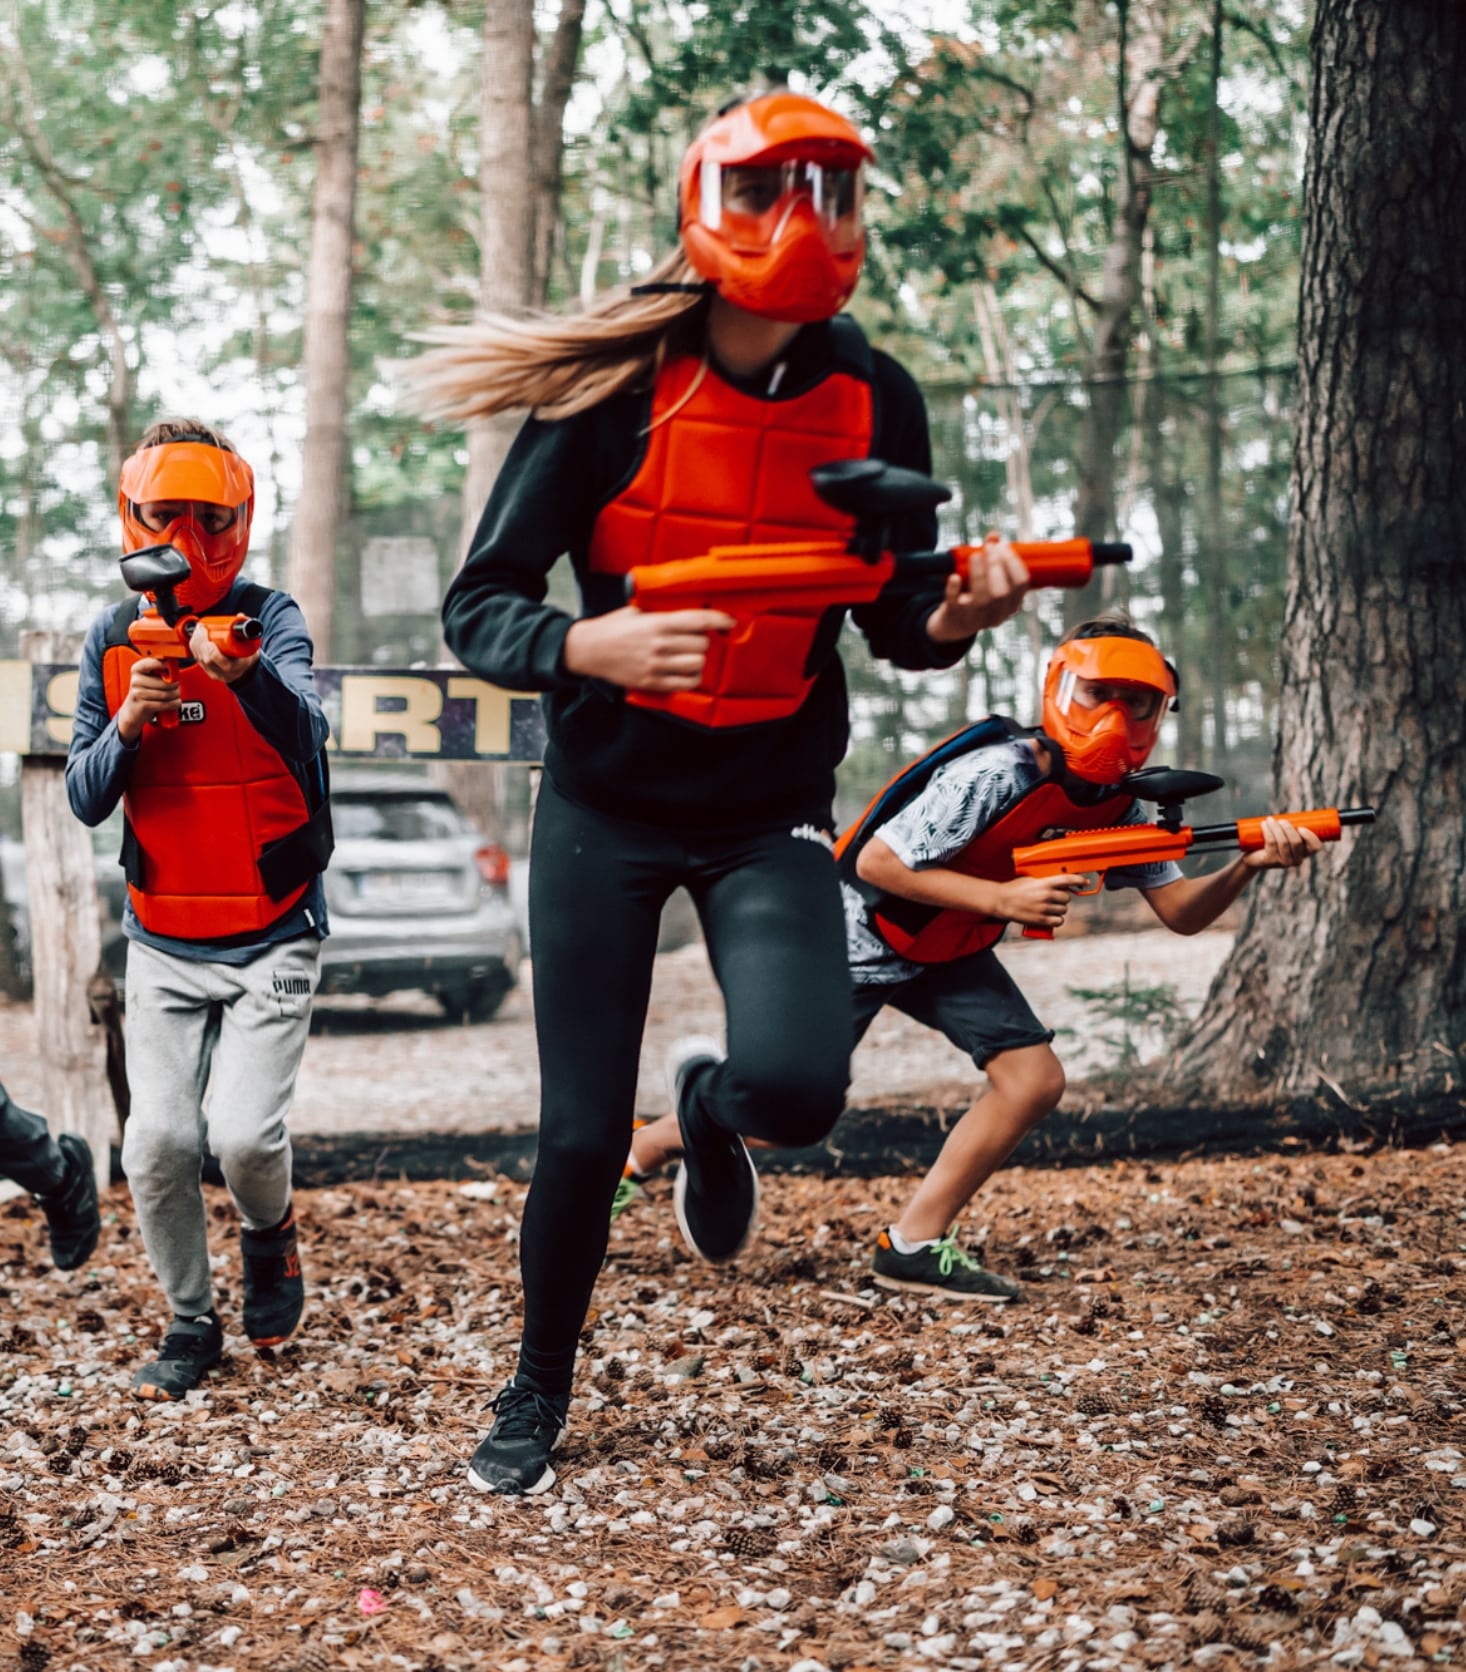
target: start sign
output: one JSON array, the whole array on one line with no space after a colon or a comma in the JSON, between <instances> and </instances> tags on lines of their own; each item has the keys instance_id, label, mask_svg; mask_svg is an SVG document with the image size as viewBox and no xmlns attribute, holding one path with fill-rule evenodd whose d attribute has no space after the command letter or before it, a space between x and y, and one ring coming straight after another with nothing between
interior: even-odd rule
<instances>
[{"instance_id":1,"label":"start sign","mask_svg":"<svg viewBox=\"0 0 1466 1672\"><path fill-rule=\"evenodd\" d=\"M505 691L459 669L326 668L315 669L315 681L332 730L327 750L344 758L540 761L546 736L540 702L536 695ZM0 753L58 756L67 752L78 685L78 669L73 665L0 661Z\"/></svg>"}]
</instances>

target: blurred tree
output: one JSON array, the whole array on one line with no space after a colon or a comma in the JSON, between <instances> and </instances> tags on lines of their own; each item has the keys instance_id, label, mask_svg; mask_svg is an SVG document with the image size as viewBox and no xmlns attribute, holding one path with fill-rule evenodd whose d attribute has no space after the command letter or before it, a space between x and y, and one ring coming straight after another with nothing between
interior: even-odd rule
<instances>
[{"instance_id":1,"label":"blurred tree","mask_svg":"<svg viewBox=\"0 0 1466 1672\"><path fill-rule=\"evenodd\" d=\"M320 54L320 94L315 143L316 173L312 201L302 366L306 403L306 427L302 455L302 487L291 524L286 586L302 607L321 662L330 660L336 585L336 545L347 471L349 407L349 328L355 248L355 213L362 51L367 0L327 0Z\"/></svg>"},{"instance_id":2,"label":"blurred tree","mask_svg":"<svg viewBox=\"0 0 1466 1672\"><path fill-rule=\"evenodd\" d=\"M1466 11L1440 0L1377 7L1366 0L1321 0L1316 11L1299 332L1300 382L1274 786L1280 807L1374 802L1380 822L1321 855L1302 877L1265 877L1251 887L1239 941L1214 986L1203 1018L1174 1066L1196 1100L1261 1101L1322 1097L1347 1109L1434 1097L1455 1113L1466 1041L1466 660L1466 570L1458 556L1466 546L1466 286Z\"/></svg>"}]
</instances>

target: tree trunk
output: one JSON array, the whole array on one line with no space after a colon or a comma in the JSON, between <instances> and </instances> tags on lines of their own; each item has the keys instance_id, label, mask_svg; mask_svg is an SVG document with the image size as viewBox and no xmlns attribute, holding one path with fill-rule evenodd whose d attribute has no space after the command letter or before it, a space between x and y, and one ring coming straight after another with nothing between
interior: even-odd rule
<instances>
[{"instance_id":1,"label":"tree trunk","mask_svg":"<svg viewBox=\"0 0 1466 1672\"><path fill-rule=\"evenodd\" d=\"M538 307L547 301L550 267L559 223L564 151L563 128L565 110L574 84L579 58L587 0L562 0L556 29L547 47L539 97L535 107L533 130L535 188L531 301Z\"/></svg>"},{"instance_id":2,"label":"tree trunk","mask_svg":"<svg viewBox=\"0 0 1466 1672\"><path fill-rule=\"evenodd\" d=\"M366 0L327 0L320 66L320 95L304 339L306 429L302 457L302 489L292 518L287 563L287 588L300 604L312 634L318 663L331 656L337 534L346 497L349 354L348 332L353 282L354 213L357 167L361 66Z\"/></svg>"},{"instance_id":3,"label":"tree trunk","mask_svg":"<svg viewBox=\"0 0 1466 1672\"><path fill-rule=\"evenodd\" d=\"M484 312L521 312L533 302L536 180L535 115L532 94L534 27L532 0L487 0L483 16L479 112L480 259L479 304ZM464 485L464 552L519 424L518 414L470 423L467 432L469 459Z\"/></svg>"},{"instance_id":4,"label":"tree trunk","mask_svg":"<svg viewBox=\"0 0 1466 1672\"><path fill-rule=\"evenodd\" d=\"M1220 341L1220 249L1221 237L1220 114L1219 97L1222 72L1223 0L1213 0L1211 29L1210 92L1207 145L1207 295L1205 320L1206 396L1205 411L1207 462L1205 485L1205 542L1202 568L1205 575L1208 618L1208 668L1213 729L1209 769L1225 777L1227 752L1226 713L1232 658L1232 642L1227 606L1227 578L1228 558L1222 509L1223 418L1219 379Z\"/></svg>"},{"instance_id":5,"label":"tree trunk","mask_svg":"<svg viewBox=\"0 0 1466 1672\"><path fill-rule=\"evenodd\" d=\"M43 1113L52 1131L79 1133L91 1147L98 1184L105 1187L110 1177L110 1146L116 1132L116 1114L106 1071L106 1036L94 1023L88 1000L88 980L101 962L101 937L94 861L89 831L69 812L63 756L25 756L20 776L37 1042L43 1073ZM30 630L22 635L22 654L33 662L66 664L78 658L79 636Z\"/></svg>"},{"instance_id":6,"label":"tree trunk","mask_svg":"<svg viewBox=\"0 0 1466 1672\"><path fill-rule=\"evenodd\" d=\"M1114 217L1106 251L1086 377L1088 397L1081 434L1075 514L1075 534L1100 541L1116 538L1115 448L1125 416L1126 384L1136 307L1140 297L1142 253L1153 188L1153 152L1158 129L1159 100L1165 73L1166 0L1133 0L1122 7L1118 65L1121 163L1116 182ZM1100 600L1102 576L1084 588L1064 593L1065 624L1071 626L1094 612Z\"/></svg>"},{"instance_id":7,"label":"tree trunk","mask_svg":"<svg viewBox=\"0 0 1466 1672\"><path fill-rule=\"evenodd\" d=\"M1300 376L1274 789L1279 807L1375 803L1380 820L1328 849L1300 875L1266 875L1253 884L1240 938L1177 1065L1198 1098L1364 1102L1460 1095L1466 1028L1466 659L1466 329L1466 10L1430 0L1319 0L1315 28L1300 309Z\"/></svg>"}]
</instances>

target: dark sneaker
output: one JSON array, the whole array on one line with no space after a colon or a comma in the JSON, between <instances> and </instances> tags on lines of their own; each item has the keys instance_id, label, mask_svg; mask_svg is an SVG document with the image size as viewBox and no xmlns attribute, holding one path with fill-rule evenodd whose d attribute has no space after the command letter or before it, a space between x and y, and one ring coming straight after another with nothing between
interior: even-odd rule
<instances>
[{"instance_id":1,"label":"dark sneaker","mask_svg":"<svg viewBox=\"0 0 1466 1672\"><path fill-rule=\"evenodd\" d=\"M222 1359L224 1335L219 1318L211 1313L195 1319L173 1317L157 1358L136 1370L131 1382L132 1391L143 1399L163 1401L177 1400L199 1385L209 1370Z\"/></svg>"},{"instance_id":2,"label":"dark sneaker","mask_svg":"<svg viewBox=\"0 0 1466 1672\"><path fill-rule=\"evenodd\" d=\"M245 1333L255 1348L274 1347L284 1344L296 1330L303 1310L304 1295L293 1206L279 1226L263 1231L241 1228L244 1288L243 1319Z\"/></svg>"},{"instance_id":3,"label":"dark sneaker","mask_svg":"<svg viewBox=\"0 0 1466 1672\"><path fill-rule=\"evenodd\" d=\"M78 1135L63 1132L55 1140L65 1159L66 1166L62 1181L55 1190L37 1198L47 1219L52 1258L57 1270L70 1271L82 1266L95 1250L99 1239L100 1217L92 1152L86 1141Z\"/></svg>"},{"instance_id":4,"label":"dark sneaker","mask_svg":"<svg viewBox=\"0 0 1466 1672\"><path fill-rule=\"evenodd\" d=\"M565 1430L569 1396L555 1400L533 1389L511 1382L491 1402L497 1420L477 1449L469 1465L469 1482L476 1490L504 1495L536 1494L553 1486L556 1476L548 1458Z\"/></svg>"},{"instance_id":5,"label":"dark sneaker","mask_svg":"<svg viewBox=\"0 0 1466 1672\"><path fill-rule=\"evenodd\" d=\"M683 1158L674 1183L674 1210L688 1250L712 1263L732 1261L750 1245L757 1228L760 1192L758 1175L741 1136L724 1130L686 1107L685 1090L694 1071L723 1061L723 1053L714 1042L697 1038L679 1043L669 1061L669 1078L683 1145Z\"/></svg>"},{"instance_id":6,"label":"dark sneaker","mask_svg":"<svg viewBox=\"0 0 1466 1672\"><path fill-rule=\"evenodd\" d=\"M951 1233L931 1246L907 1255L896 1250L887 1231L880 1234L872 1263L876 1285L892 1290L916 1290L932 1293L949 1300L1005 1303L1021 1298L1017 1284L986 1270L959 1246Z\"/></svg>"}]
</instances>

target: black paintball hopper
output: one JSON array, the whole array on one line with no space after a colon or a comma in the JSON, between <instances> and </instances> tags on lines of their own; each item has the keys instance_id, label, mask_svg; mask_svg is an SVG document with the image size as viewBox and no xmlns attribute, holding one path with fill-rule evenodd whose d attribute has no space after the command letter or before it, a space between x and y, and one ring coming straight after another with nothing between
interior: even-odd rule
<instances>
[{"instance_id":1,"label":"black paintball hopper","mask_svg":"<svg viewBox=\"0 0 1466 1672\"><path fill-rule=\"evenodd\" d=\"M1156 765L1144 767L1125 776L1117 786L1141 800L1157 803L1157 821L1162 827L1174 831L1181 827L1183 803L1198 796L1211 794L1224 787L1225 779L1211 773Z\"/></svg>"},{"instance_id":2,"label":"black paintball hopper","mask_svg":"<svg viewBox=\"0 0 1466 1672\"><path fill-rule=\"evenodd\" d=\"M185 555L169 544L159 544L141 549L122 558L119 564L125 584L134 592L150 594L156 598L159 614L170 626L176 624L180 612L173 595L176 587L189 579L192 570Z\"/></svg>"}]
</instances>

